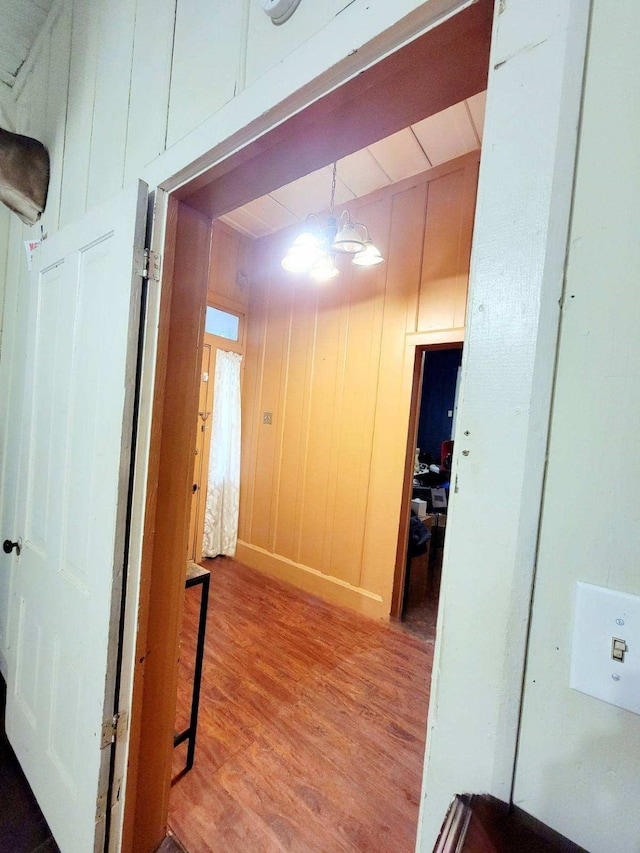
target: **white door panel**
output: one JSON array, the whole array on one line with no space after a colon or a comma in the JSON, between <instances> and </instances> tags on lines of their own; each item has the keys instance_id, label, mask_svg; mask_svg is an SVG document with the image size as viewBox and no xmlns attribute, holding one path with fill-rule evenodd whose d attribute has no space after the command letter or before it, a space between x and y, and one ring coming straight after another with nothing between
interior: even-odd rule
<instances>
[{"instance_id":1,"label":"white door panel","mask_svg":"<svg viewBox=\"0 0 640 853\"><path fill-rule=\"evenodd\" d=\"M2 325L2 350L0 361L0 530L3 540L15 530L15 519L19 461L19 446L21 431L21 414L24 391L23 381L26 352L26 336L24 332L28 322L28 300L22 297L28 292L28 275L22 247L22 240L25 229L15 216L11 222L10 245L7 260L7 277ZM14 558L0 550L0 669L6 679L7 673L7 654L10 589Z\"/></svg>"},{"instance_id":2,"label":"white door panel","mask_svg":"<svg viewBox=\"0 0 640 853\"><path fill-rule=\"evenodd\" d=\"M44 242L37 252L31 281L17 527L2 534L23 539L13 576L9 654L7 733L62 853L85 853L102 848L110 748L101 749L103 720L112 714L124 548L141 278L133 273L134 249L143 247L146 187L140 186Z\"/></svg>"}]
</instances>

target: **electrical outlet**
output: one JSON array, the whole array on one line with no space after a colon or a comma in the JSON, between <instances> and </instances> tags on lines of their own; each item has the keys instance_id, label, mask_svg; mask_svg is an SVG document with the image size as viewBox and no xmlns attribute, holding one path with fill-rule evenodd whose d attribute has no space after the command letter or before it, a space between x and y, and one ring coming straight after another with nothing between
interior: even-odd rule
<instances>
[{"instance_id":1,"label":"electrical outlet","mask_svg":"<svg viewBox=\"0 0 640 853\"><path fill-rule=\"evenodd\" d=\"M272 412L265 412L267 411L263 412L263 421L262 419L263 424L267 425L271 425L272 423Z\"/></svg>"}]
</instances>

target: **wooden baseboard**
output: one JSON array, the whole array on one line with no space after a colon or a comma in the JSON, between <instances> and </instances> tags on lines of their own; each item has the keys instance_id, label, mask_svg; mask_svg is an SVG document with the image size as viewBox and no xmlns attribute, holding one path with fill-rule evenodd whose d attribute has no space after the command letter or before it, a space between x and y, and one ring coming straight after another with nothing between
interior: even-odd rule
<instances>
[{"instance_id":1,"label":"wooden baseboard","mask_svg":"<svg viewBox=\"0 0 640 853\"><path fill-rule=\"evenodd\" d=\"M374 618L389 619L390 602L385 602L382 597L365 589L353 586L338 578L324 574L312 568L267 551L238 539L236 550L235 559L265 574L287 582L307 592L318 596L337 605L343 606Z\"/></svg>"}]
</instances>

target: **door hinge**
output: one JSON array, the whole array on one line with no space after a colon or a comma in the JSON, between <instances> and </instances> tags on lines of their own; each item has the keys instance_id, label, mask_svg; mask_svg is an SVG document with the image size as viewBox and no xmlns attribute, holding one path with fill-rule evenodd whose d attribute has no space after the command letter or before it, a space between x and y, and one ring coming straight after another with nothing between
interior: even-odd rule
<instances>
[{"instance_id":1,"label":"door hinge","mask_svg":"<svg viewBox=\"0 0 640 853\"><path fill-rule=\"evenodd\" d=\"M123 712L114 715L103 722L102 727L100 748L103 749L116 742L118 736L122 734L124 727L126 718L126 714Z\"/></svg>"},{"instance_id":2,"label":"door hinge","mask_svg":"<svg viewBox=\"0 0 640 853\"><path fill-rule=\"evenodd\" d=\"M135 254L135 273L149 280L160 281L160 272L161 260L159 254L149 249L138 249Z\"/></svg>"}]
</instances>

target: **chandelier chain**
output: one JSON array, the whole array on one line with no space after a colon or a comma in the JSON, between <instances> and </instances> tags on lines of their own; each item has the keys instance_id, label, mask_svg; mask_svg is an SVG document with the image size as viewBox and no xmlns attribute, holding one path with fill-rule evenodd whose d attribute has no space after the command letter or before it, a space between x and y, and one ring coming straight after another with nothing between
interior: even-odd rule
<instances>
[{"instance_id":1,"label":"chandelier chain","mask_svg":"<svg viewBox=\"0 0 640 853\"><path fill-rule=\"evenodd\" d=\"M347 209L343 209L339 224L335 219L334 212L337 177L337 161L333 161L330 203L330 215L324 228L317 214L311 214L307 217L308 229L298 235L282 260L281 265L285 270L296 273L308 272L314 280L325 282L336 277L340 273L336 264L336 255L351 255L353 263L357 266L374 266L385 260L370 239L367 227L362 223L352 219Z\"/></svg>"}]
</instances>

